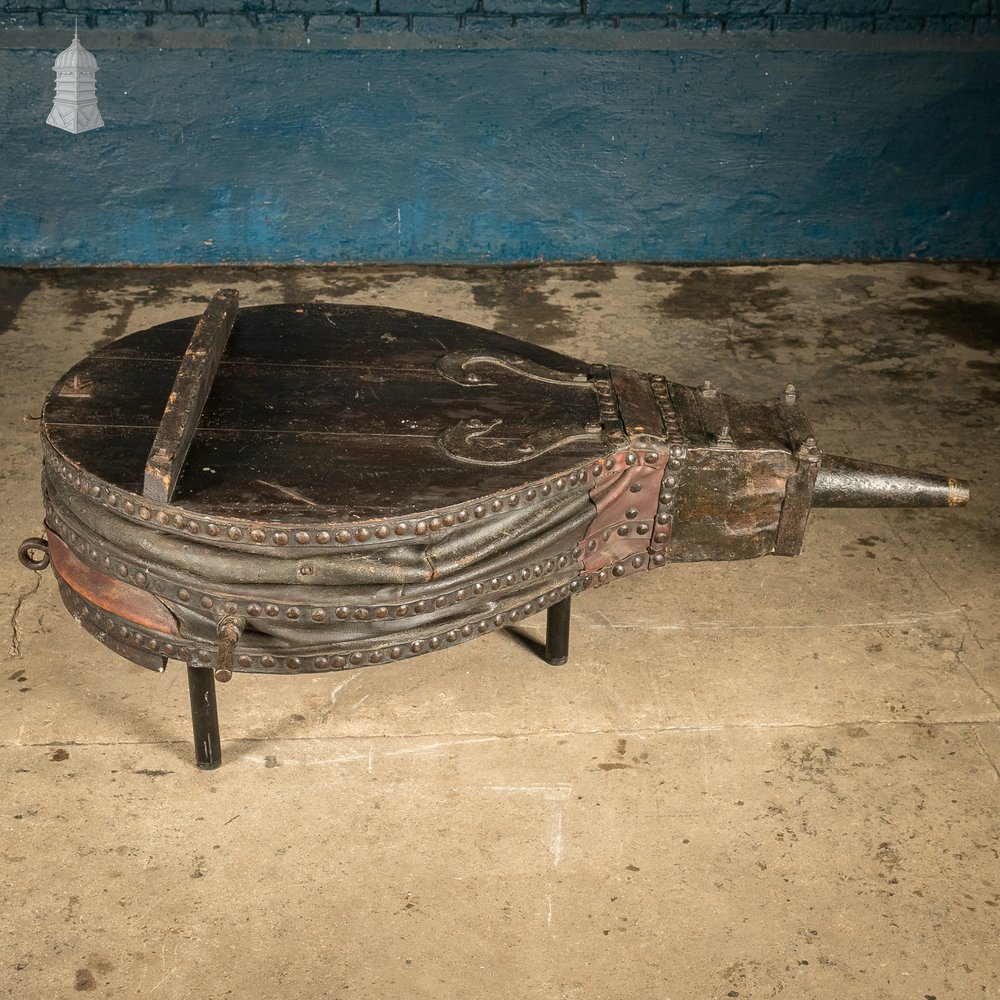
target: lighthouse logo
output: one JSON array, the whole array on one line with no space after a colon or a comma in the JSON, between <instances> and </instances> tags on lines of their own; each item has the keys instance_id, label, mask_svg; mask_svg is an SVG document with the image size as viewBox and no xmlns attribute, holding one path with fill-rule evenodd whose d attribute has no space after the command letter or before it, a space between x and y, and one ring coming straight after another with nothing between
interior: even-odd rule
<instances>
[{"instance_id":1,"label":"lighthouse logo","mask_svg":"<svg viewBox=\"0 0 1000 1000\"><path fill-rule=\"evenodd\" d=\"M98 65L94 56L80 44L76 30L71 45L58 55L53 66L56 76L54 104L47 120L48 124L72 133L79 133L103 127L104 123L97 104L95 77Z\"/></svg>"}]
</instances>

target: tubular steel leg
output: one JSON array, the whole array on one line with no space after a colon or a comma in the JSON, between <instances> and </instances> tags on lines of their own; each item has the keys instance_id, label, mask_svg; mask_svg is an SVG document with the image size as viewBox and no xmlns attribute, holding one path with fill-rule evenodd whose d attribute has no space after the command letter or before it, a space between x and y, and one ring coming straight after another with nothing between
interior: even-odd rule
<instances>
[{"instance_id":1,"label":"tubular steel leg","mask_svg":"<svg viewBox=\"0 0 1000 1000\"><path fill-rule=\"evenodd\" d=\"M546 634L544 658L550 665L562 665L568 662L571 612L571 598L568 597L558 603L550 606L547 611Z\"/></svg>"},{"instance_id":2,"label":"tubular steel leg","mask_svg":"<svg viewBox=\"0 0 1000 1000\"><path fill-rule=\"evenodd\" d=\"M218 768L221 764L221 747L219 731L214 675L212 669L194 667L188 664L188 678L195 748L196 762L199 769L207 770Z\"/></svg>"}]
</instances>

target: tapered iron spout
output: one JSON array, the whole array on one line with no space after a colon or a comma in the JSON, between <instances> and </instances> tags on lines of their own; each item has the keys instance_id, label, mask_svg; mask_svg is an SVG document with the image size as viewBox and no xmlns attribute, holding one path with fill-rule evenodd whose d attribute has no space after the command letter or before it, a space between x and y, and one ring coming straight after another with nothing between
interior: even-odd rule
<instances>
[{"instance_id":1,"label":"tapered iron spout","mask_svg":"<svg viewBox=\"0 0 1000 1000\"><path fill-rule=\"evenodd\" d=\"M891 508L958 507L967 505L969 498L969 483L963 480L866 462L840 456L824 455L816 479L811 506L822 508Z\"/></svg>"}]
</instances>

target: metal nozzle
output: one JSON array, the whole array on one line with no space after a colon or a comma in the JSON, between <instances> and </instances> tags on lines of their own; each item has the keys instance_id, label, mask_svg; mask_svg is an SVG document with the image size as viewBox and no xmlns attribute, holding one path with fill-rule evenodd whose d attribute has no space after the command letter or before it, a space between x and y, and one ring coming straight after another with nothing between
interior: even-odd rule
<instances>
[{"instance_id":1,"label":"metal nozzle","mask_svg":"<svg viewBox=\"0 0 1000 1000\"><path fill-rule=\"evenodd\" d=\"M967 505L969 498L969 483L963 480L855 460L839 456L824 455L816 479L811 506L821 508L890 508L958 507Z\"/></svg>"}]
</instances>

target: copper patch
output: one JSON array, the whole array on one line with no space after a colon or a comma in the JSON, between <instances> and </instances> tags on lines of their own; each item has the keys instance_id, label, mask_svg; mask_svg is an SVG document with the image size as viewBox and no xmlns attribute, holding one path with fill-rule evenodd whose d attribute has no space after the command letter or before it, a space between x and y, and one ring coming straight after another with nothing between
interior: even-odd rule
<instances>
[{"instance_id":1,"label":"copper patch","mask_svg":"<svg viewBox=\"0 0 1000 1000\"><path fill-rule=\"evenodd\" d=\"M175 636L180 635L176 621L163 604L154 596L136 587L94 570L80 560L51 528L47 527L48 548L53 568L59 577L72 589L97 607L150 630Z\"/></svg>"}]
</instances>

